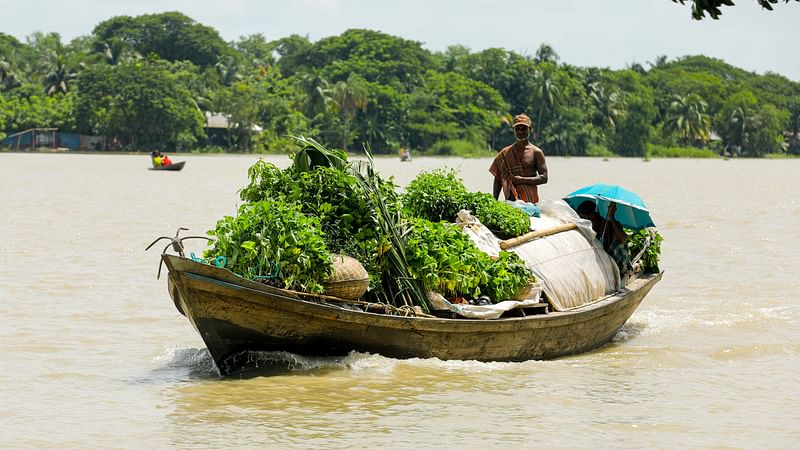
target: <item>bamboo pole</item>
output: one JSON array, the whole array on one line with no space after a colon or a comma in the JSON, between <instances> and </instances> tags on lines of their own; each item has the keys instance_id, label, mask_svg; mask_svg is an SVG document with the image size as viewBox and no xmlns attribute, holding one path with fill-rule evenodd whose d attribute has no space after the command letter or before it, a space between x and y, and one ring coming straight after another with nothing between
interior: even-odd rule
<instances>
[{"instance_id":1,"label":"bamboo pole","mask_svg":"<svg viewBox=\"0 0 800 450\"><path fill-rule=\"evenodd\" d=\"M541 237L547 236L574 229L578 226L574 223L566 223L547 228L533 231L511 239L500 241L499 245L501 249L505 250L522 244Z\"/></svg>"},{"instance_id":2,"label":"bamboo pole","mask_svg":"<svg viewBox=\"0 0 800 450\"><path fill-rule=\"evenodd\" d=\"M358 300L352 300L328 295L311 293L291 290L287 289L279 289L281 290L296 295L314 297L325 301L356 304L362 305L369 310L378 307L385 310L387 305L380 303L367 302ZM414 310L414 316L418 317L433 318L437 318L439 317ZM394 307L396 309L400 308Z\"/></svg>"}]
</instances>

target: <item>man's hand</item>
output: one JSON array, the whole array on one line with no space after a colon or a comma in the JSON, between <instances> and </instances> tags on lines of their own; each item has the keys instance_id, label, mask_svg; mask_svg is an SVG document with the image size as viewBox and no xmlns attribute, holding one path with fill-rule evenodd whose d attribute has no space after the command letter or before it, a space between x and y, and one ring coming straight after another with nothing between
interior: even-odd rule
<instances>
[{"instance_id":1,"label":"man's hand","mask_svg":"<svg viewBox=\"0 0 800 450\"><path fill-rule=\"evenodd\" d=\"M518 175L514 175L512 178L512 183L516 185L517 184L527 184L527 182L529 177L526 177Z\"/></svg>"}]
</instances>

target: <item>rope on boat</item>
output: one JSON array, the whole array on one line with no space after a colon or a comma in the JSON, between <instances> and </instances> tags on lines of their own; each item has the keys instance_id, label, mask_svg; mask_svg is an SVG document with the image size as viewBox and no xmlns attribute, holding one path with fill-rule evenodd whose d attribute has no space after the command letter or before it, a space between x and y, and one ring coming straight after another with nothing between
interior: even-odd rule
<instances>
[{"instance_id":1,"label":"rope on boat","mask_svg":"<svg viewBox=\"0 0 800 450\"><path fill-rule=\"evenodd\" d=\"M191 259L196 262L208 265L213 265L219 268L223 268L227 265L227 260L225 256L218 256L211 260L200 258L196 256L194 252L191 252L190 255Z\"/></svg>"},{"instance_id":2,"label":"rope on boat","mask_svg":"<svg viewBox=\"0 0 800 450\"><path fill-rule=\"evenodd\" d=\"M267 279L271 279L277 277L280 272L280 265L277 263L275 263L275 268L272 274L268 275L261 276L259 275L253 277L254 280Z\"/></svg>"},{"instance_id":3,"label":"rope on boat","mask_svg":"<svg viewBox=\"0 0 800 450\"><path fill-rule=\"evenodd\" d=\"M208 265L213 265L219 268L223 268L227 265L227 261L226 257L221 255L211 260L197 257L193 251L190 254L191 259L196 262ZM258 275L253 277L254 280L269 279L275 278L279 275L280 271L280 265L277 263L275 263L275 268L272 274L268 275L260 276Z\"/></svg>"}]
</instances>

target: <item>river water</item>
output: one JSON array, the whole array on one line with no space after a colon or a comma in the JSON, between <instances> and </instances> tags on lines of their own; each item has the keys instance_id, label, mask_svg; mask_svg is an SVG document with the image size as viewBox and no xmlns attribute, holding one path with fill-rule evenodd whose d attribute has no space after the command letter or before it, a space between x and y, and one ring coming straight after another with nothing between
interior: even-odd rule
<instances>
[{"instance_id":1,"label":"river water","mask_svg":"<svg viewBox=\"0 0 800 450\"><path fill-rule=\"evenodd\" d=\"M0 153L0 348L2 352L0 448L530 448L797 448L800 444L800 376L800 278L798 272L800 237L800 160L669 160L548 158L551 182L540 189L543 198L556 199L581 186L597 182L620 184L643 196L665 240L662 247L663 278L611 344L590 353L549 361L498 363L392 359L355 353L345 358L304 358L292 355L274 355L292 362L274 374L247 379L218 379L200 337L168 298L165 278L156 279L161 244L147 252L143 250L156 236L171 236L180 225L201 236L222 216L233 214L255 156L174 156L188 163L181 173L147 171L148 156ZM490 191L489 159L415 158L411 163L389 158L376 160L378 170L404 187L419 171L445 166L459 169L468 189ZM269 156L282 168L290 162L286 156ZM200 252L204 245L197 240L190 248Z\"/></svg>"}]
</instances>

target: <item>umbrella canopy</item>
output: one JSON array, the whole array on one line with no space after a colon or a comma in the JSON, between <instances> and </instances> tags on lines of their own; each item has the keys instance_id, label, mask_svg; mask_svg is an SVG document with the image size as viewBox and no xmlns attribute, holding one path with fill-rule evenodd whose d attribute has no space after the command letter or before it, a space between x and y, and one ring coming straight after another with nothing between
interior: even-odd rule
<instances>
[{"instance_id":1,"label":"umbrella canopy","mask_svg":"<svg viewBox=\"0 0 800 450\"><path fill-rule=\"evenodd\" d=\"M655 226L649 211L640 197L633 192L619 186L599 183L581 188L569 194L563 198L572 208L577 210L578 206L586 201L592 201L597 205L598 213L603 217L607 217L610 203L614 201L617 205L614 217L623 227L635 230L639 230Z\"/></svg>"}]
</instances>

